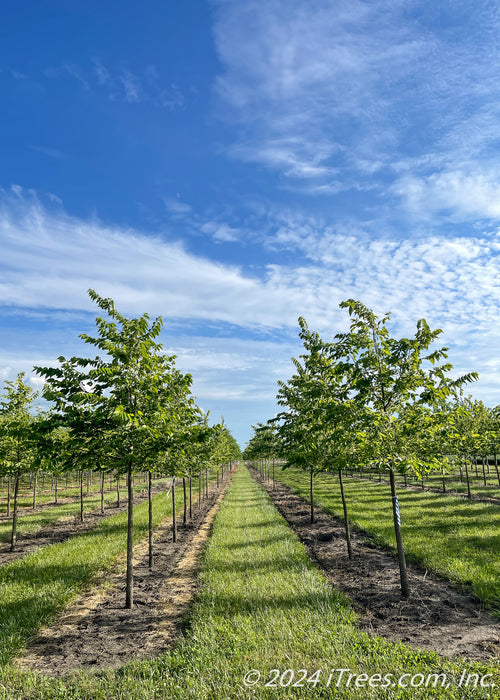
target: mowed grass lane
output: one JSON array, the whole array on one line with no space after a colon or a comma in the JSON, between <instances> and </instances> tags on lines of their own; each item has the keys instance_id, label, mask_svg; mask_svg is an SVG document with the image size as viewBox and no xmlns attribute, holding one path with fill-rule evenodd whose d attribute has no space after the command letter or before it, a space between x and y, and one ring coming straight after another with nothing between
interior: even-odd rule
<instances>
[{"instance_id":1,"label":"mowed grass lane","mask_svg":"<svg viewBox=\"0 0 500 700\"><path fill-rule=\"evenodd\" d=\"M500 613L500 507L491 504L469 501L447 495L423 491L405 490L401 488L398 492L404 546L408 559L415 561L449 579L469 587L477 597ZM383 546L396 547L392 511L392 504L389 484L372 482L350 478L344 480L349 519L360 528L374 536L375 540ZM338 476L331 474L320 474L314 477L314 499L316 504L332 515L343 517ZM290 487L297 493L309 501L309 475L297 469L290 468L284 470L276 469L276 478Z\"/></svg>"},{"instance_id":2,"label":"mowed grass lane","mask_svg":"<svg viewBox=\"0 0 500 700\"><path fill-rule=\"evenodd\" d=\"M212 534L203 556L200 591L194 604L185 637L169 652L152 661L135 662L120 669L99 674L79 673L61 681L7 669L3 673L4 698L48 700L131 698L135 700L222 700L233 698L387 698L418 699L436 697L451 699L494 697L488 688L465 689L456 687L463 673L493 674L485 682L500 684L499 668L444 660L431 653L418 653L402 645L371 637L356 628L354 616L342 595L331 588L323 574L311 563L303 546L244 467L239 467L215 520ZM260 673L260 678L251 688L244 685L245 674L252 669ZM357 680L339 680L340 672L336 669L348 669ZM280 669L273 686L265 687L276 675L271 669ZM444 673L447 687L441 688L442 679L435 675ZM407 687L398 687L399 677ZM333 668L332 680L326 687ZM372 676L372 688L367 681Z\"/></svg>"}]
</instances>

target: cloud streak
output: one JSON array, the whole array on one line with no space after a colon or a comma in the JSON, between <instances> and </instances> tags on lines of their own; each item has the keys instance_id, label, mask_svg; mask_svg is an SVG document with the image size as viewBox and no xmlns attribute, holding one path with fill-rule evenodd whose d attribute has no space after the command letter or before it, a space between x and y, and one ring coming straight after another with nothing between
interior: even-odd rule
<instances>
[{"instance_id":1,"label":"cloud streak","mask_svg":"<svg viewBox=\"0 0 500 700\"><path fill-rule=\"evenodd\" d=\"M439 10L425 2L342 0L244 1L214 0L215 14L214 38L222 68L215 85L225 119L235 126L235 141L226 148L229 156L260 164L297 183L302 193L334 197L351 190L373 188L373 173L383 173L372 196L381 208L390 197L392 209L419 219L438 222L442 216L458 221L500 220L500 188L496 174L500 168L499 135L500 100L497 87L500 79L500 48L496 39L500 27L499 10L484 0L472 4L440 3Z\"/></svg>"}]
</instances>

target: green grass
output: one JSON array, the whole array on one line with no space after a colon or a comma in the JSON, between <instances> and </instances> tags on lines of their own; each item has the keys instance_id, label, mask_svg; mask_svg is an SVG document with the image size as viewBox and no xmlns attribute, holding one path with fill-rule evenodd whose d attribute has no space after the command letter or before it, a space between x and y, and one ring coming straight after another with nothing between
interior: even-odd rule
<instances>
[{"instance_id":1,"label":"green grass","mask_svg":"<svg viewBox=\"0 0 500 700\"><path fill-rule=\"evenodd\" d=\"M67 517L75 516L79 517L80 511L80 502L78 493L78 500L48 507L30 514L19 513L17 527L17 536L21 537L29 534L33 534ZM84 513L99 510L101 502L100 493L87 496L84 492ZM0 542L10 542L12 527L12 519L0 522ZM116 488L112 491L104 491L104 505L116 504ZM122 479L123 486L120 490L120 495L123 500L128 496L124 478ZM141 483L134 485L134 493L139 493L145 489L145 485ZM163 479L153 481L153 486L170 483L170 479Z\"/></svg>"},{"instance_id":2,"label":"green grass","mask_svg":"<svg viewBox=\"0 0 500 700\"><path fill-rule=\"evenodd\" d=\"M63 500L69 498L80 499L80 488L79 481L75 479L73 475L68 480L68 488L66 488L66 478L64 474L59 477L58 490L58 500ZM37 507L42 505L53 504L55 495L51 487L51 474L46 474L43 486L42 479L38 475L36 503ZM23 474L20 482L18 498L18 506L21 510L20 515L24 509L31 509L33 500L33 487L29 483L27 475ZM87 494L87 475L84 473L84 494L87 497L100 495L100 477L99 472L94 472L89 494ZM0 515L5 515L7 508L7 477L3 476L3 484L0 488ZM105 485L105 493L116 493L116 479L113 480L111 489L109 476L106 474ZM143 473L135 475L135 487L146 488ZM12 514L13 504L13 495L14 489L13 478L11 478L10 501L10 509ZM124 488L124 477L120 481L122 489Z\"/></svg>"},{"instance_id":3,"label":"green grass","mask_svg":"<svg viewBox=\"0 0 500 700\"><path fill-rule=\"evenodd\" d=\"M402 522L402 532L405 549L408 559L418 562L448 579L467 586L476 596L500 612L500 507L493 505L430 492L399 489L398 495ZM389 484L350 478L344 480L349 519L360 528L374 536L378 543L392 548L396 547L392 514L392 504ZM343 515L337 476L328 474L315 476L315 502L327 512L339 516ZM305 498L309 499L309 475L295 469L275 470L277 478Z\"/></svg>"},{"instance_id":4,"label":"green grass","mask_svg":"<svg viewBox=\"0 0 500 700\"><path fill-rule=\"evenodd\" d=\"M487 485L484 487L482 472L482 468L479 464L478 473L478 477L476 477L474 468L469 468L469 478L471 493L474 498L500 498L500 488L494 468L490 466L490 473L487 477ZM467 485L465 479L465 471L463 477L463 481L460 482L459 473L455 470L445 475L446 492L453 492L467 496ZM424 489L433 489L438 491L442 491L442 477L436 473L429 473L424 480ZM364 478L368 478L368 474L371 473L371 480L378 481L379 477L378 471L374 469L369 470L364 467L362 474ZM407 480L408 486L415 488L421 488L422 481L408 476ZM404 487L404 477L396 472L396 482L399 486ZM382 480L387 480L387 474L382 471Z\"/></svg>"},{"instance_id":5,"label":"green grass","mask_svg":"<svg viewBox=\"0 0 500 700\"><path fill-rule=\"evenodd\" d=\"M22 648L28 638L34 635L41 625L49 620L83 589L96 574L106 570L126 547L127 513L123 512L105 519L95 528L60 543L41 548L33 553L0 568L0 665L4 663ZM148 500L134 507L134 542L148 535ZM172 499L163 492L153 498L153 521L155 526L172 511ZM176 491L176 503L179 510L181 506L182 489Z\"/></svg>"},{"instance_id":6,"label":"green grass","mask_svg":"<svg viewBox=\"0 0 500 700\"><path fill-rule=\"evenodd\" d=\"M456 685L463 671L495 674L486 681L500 683L499 666L441 660L436 654L415 652L405 646L370 637L356 628L354 616L342 595L331 588L322 574L309 560L304 548L260 488L253 481L243 467L236 474L216 519L211 537L204 553L200 592L192 609L189 628L185 636L172 650L154 660L132 663L119 670L99 673L81 672L60 680L5 668L0 677L0 698L7 700L105 700L109 699L160 700L223 700L235 698L345 698L420 699L437 697L451 699L496 697L487 689L458 689ZM391 681L405 674L447 673L448 688L381 688L381 680L373 680L378 687L370 689L366 680L358 688L341 683L337 688L338 672L333 675L333 688L326 686L331 669L349 668L352 674L392 674ZM305 669L309 675L321 668L316 687L311 682L299 687L262 687L271 677L273 669L294 669L296 681L302 676L298 669ZM244 675L251 669L259 670L263 680L252 688L244 687Z\"/></svg>"}]
</instances>

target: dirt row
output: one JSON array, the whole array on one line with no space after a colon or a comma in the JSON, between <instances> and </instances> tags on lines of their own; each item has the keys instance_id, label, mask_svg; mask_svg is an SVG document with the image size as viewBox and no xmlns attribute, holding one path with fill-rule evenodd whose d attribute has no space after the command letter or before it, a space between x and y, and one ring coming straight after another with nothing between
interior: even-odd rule
<instances>
[{"instance_id":1,"label":"dirt row","mask_svg":"<svg viewBox=\"0 0 500 700\"><path fill-rule=\"evenodd\" d=\"M343 522L316 508L316 523L310 524L310 504L278 481L273 489L272 482L263 479L257 471L250 469L257 482L262 485L279 511L305 545L310 556L322 569L333 586L345 594L358 614L358 625L361 629L395 642L400 641L416 649L434 651L443 656L460 656L483 661L489 658L500 658L500 620L486 611L481 603L452 584L414 564L410 564L408 570L411 593L409 599L402 599L399 586L399 569L396 556L376 546L366 534L352 532L353 560L348 559Z\"/></svg>"},{"instance_id":2,"label":"dirt row","mask_svg":"<svg viewBox=\"0 0 500 700\"><path fill-rule=\"evenodd\" d=\"M79 514L75 515L64 517L49 525L32 533L18 535L15 551L10 551L10 543L0 543L0 565L6 564L25 556L41 547L64 541L70 537L87 532L93 529L104 519L127 510L128 498L120 498L120 506L107 504L103 513L98 509L84 513L84 520L82 524ZM136 505L147 499L147 491L134 493L134 504ZM165 484L157 485L153 482L152 494L156 495L169 489ZM19 519L18 526L23 519Z\"/></svg>"},{"instance_id":3,"label":"dirt row","mask_svg":"<svg viewBox=\"0 0 500 700\"><path fill-rule=\"evenodd\" d=\"M156 529L154 540L154 564L151 571L148 566L148 538L134 547L134 609L125 610L125 554L100 580L96 581L66 610L61 613L50 627L43 629L28 647L25 655L16 660L16 665L25 670L37 670L49 675L60 676L78 669L97 670L105 668L116 668L133 659L152 658L169 648L176 639L182 636L182 623L197 589L199 561L202 549L209 536L215 516L230 479L230 475L225 477L218 490L212 482L208 498L201 503L201 508L193 506L193 517L185 526L177 525L177 541L173 543L171 517Z\"/></svg>"}]
</instances>

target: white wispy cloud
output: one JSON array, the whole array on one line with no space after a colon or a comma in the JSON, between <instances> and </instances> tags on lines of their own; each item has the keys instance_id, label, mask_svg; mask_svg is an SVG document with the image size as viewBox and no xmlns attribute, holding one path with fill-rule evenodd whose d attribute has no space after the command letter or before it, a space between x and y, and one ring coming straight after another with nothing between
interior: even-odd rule
<instances>
[{"instance_id":1,"label":"white wispy cloud","mask_svg":"<svg viewBox=\"0 0 500 700\"><path fill-rule=\"evenodd\" d=\"M105 65L99 57L94 57L87 63L67 63L54 67L50 67L42 69L42 75L49 80L58 80L70 78L76 81L79 86L86 91L92 91L105 94L107 98L113 101L124 101L130 104L147 103L158 105L171 111L184 108L185 98L182 90L176 83L164 81L154 65L149 65L133 70L120 64Z\"/></svg>"},{"instance_id":2,"label":"white wispy cloud","mask_svg":"<svg viewBox=\"0 0 500 700\"><path fill-rule=\"evenodd\" d=\"M372 189L380 210L389 197L394 214L438 222L442 216L458 221L500 219L498 171L500 167L499 134L500 99L497 88L500 78L500 48L496 38L500 28L499 9L485 0L475 3L445 4L438 9L426 2L407 3L402 0L314 0L282 0L233 2L213 0L215 11L214 37L222 69L214 85L222 104L221 117L236 126L233 143L227 145L228 155L250 162L257 162L297 182L302 193L333 197L350 189Z\"/></svg>"},{"instance_id":3,"label":"white wispy cloud","mask_svg":"<svg viewBox=\"0 0 500 700\"><path fill-rule=\"evenodd\" d=\"M66 158L65 154L56 148L43 146L31 145L29 148L40 153L54 159L61 160Z\"/></svg>"},{"instance_id":4,"label":"white wispy cloud","mask_svg":"<svg viewBox=\"0 0 500 700\"><path fill-rule=\"evenodd\" d=\"M411 240L381 239L352 230L338 231L317 219L286 213L272 221L269 246L274 235L279 245L278 256L286 250L302 254L297 264L266 264L256 277L243 268L215 262L189 252L167 232L151 236L137 230L106 226L97 220L86 221L67 215L59 205L44 205L35 193L16 188L2 194L0 210L0 239L3 253L0 265L0 312L7 316L26 314L25 334L0 352L0 377L11 378L24 369L37 385L31 366L53 364L59 354L79 353L77 336L96 312L85 291L90 287L115 300L119 309L127 314L161 314L165 320L166 349L178 356L178 367L194 374L193 390L203 405L213 409L216 417L230 405L239 413L243 432L245 421L254 423L272 414L277 379L286 379L292 370L289 357L302 352L297 338L297 317L301 315L327 339L348 326L347 314L338 308L340 300L356 297L380 314L392 310L394 333L414 333L417 318L426 317L432 327L444 328L443 343L452 347L450 358L458 372L477 370L485 377L472 390L491 404L500 402L497 350L500 332L494 323L500 303L500 232L494 231L469 238L434 235ZM29 331L29 318L38 316L53 320L54 328L45 322L43 339ZM247 338L237 338L230 328L244 329ZM197 330L187 333L182 329L189 324Z\"/></svg>"},{"instance_id":5,"label":"white wispy cloud","mask_svg":"<svg viewBox=\"0 0 500 700\"><path fill-rule=\"evenodd\" d=\"M392 188L395 193L401 197L407 209L417 218L426 219L432 218L438 213L446 215L456 220L500 219L500 179L496 173L475 171L442 171L426 177L419 177L415 175L407 175L396 182Z\"/></svg>"}]
</instances>

